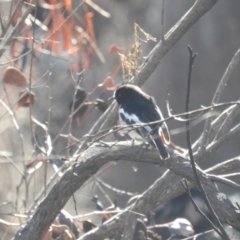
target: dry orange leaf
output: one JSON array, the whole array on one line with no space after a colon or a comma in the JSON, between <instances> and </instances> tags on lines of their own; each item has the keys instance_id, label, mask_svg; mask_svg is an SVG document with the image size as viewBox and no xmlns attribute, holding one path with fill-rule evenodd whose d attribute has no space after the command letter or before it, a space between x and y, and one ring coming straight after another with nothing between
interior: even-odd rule
<instances>
[{"instance_id":1,"label":"dry orange leaf","mask_svg":"<svg viewBox=\"0 0 240 240\"><path fill-rule=\"evenodd\" d=\"M64 4L66 9L70 12L72 9L72 0L64 0Z\"/></svg>"},{"instance_id":2,"label":"dry orange leaf","mask_svg":"<svg viewBox=\"0 0 240 240\"><path fill-rule=\"evenodd\" d=\"M121 86L120 82L119 84L117 84L111 87L106 87L106 90L111 91L115 91Z\"/></svg>"},{"instance_id":3,"label":"dry orange leaf","mask_svg":"<svg viewBox=\"0 0 240 240\"><path fill-rule=\"evenodd\" d=\"M13 67L8 67L5 71L3 75L3 82L14 86L21 87L25 87L27 83L27 79L26 78L17 68Z\"/></svg>"},{"instance_id":4,"label":"dry orange leaf","mask_svg":"<svg viewBox=\"0 0 240 240\"><path fill-rule=\"evenodd\" d=\"M114 86L114 79L110 76L109 76L105 78L102 83L98 85L99 87L103 86L107 88L110 87Z\"/></svg>"},{"instance_id":5,"label":"dry orange leaf","mask_svg":"<svg viewBox=\"0 0 240 240\"><path fill-rule=\"evenodd\" d=\"M90 37L92 41L96 43L95 33L94 31L94 27L92 19L94 16L93 12L87 12L85 15L86 27L86 31ZM94 51L93 50L91 46L88 46L88 51L89 55L92 55Z\"/></svg>"},{"instance_id":6,"label":"dry orange leaf","mask_svg":"<svg viewBox=\"0 0 240 240\"><path fill-rule=\"evenodd\" d=\"M109 53L114 54L112 53L117 53L124 54L124 49L115 44L113 45L111 45L109 49Z\"/></svg>"},{"instance_id":7,"label":"dry orange leaf","mask_svg":"<svg viewBox=\"0 0 240 240\"><path fill-rule=\"evenodd\" d=\"M20 97L17 103L17 108L22 107L29 107L29 106L34 104L35 100L35 94L31 92L29 92L26 90L22 90L21 92L20 90L19 97Z\"/></svg>"},{"instance_id":8,"label":"dry orange leaf","mask_svg":"<svg viewBox=\"0 0 240 240\"><path fill-rule=\"evenodd\" d=\"M73 19L69 19L69 20L65 22L64 27L63 43L64 49L69 50L74 46L71 43L73 28L74 27L74 23Z\"/></svg>"}]
</instances>

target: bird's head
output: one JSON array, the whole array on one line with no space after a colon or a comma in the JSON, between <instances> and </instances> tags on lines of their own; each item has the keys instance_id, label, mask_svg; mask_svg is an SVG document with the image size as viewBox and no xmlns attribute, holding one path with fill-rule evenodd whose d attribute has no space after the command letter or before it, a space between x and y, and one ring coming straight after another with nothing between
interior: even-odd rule
<instances>
[{"instance_id":1,"label":"bird's head","mask_svg":"<svg viewBox=\"0 0 240 240\"><path fill-rule=\"evenodd\" d=\"M141 91L142 92L140 88L134 85L127 84L118 88L115 92L114 96L119 105L121 105L123 103L130 101L137 95L141 95Z\"/></svg>"}]
</instances>

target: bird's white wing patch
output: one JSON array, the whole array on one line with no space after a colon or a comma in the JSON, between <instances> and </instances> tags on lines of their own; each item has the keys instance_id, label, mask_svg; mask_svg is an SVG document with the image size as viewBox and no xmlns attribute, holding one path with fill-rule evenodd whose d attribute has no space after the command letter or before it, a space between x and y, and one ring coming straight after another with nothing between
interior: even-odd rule
<instances>
[{"instance_id":1,"label":"bird's white wing patch","mask_svg":"<svg viewBox=\"0 0 240 240\"><path fill-rule=\"evenodd\" d=\"M129 122L135 124L135 123L140 125L144 125L144 123L140 122L139 118L134 114L130 114L126 112L121 108L120 109L119 114L119 118L121 125L129 125ZM138 133L133 127L129 127L129 128L124 129L129 132L128 133L132 139L141 139L144 137ZM152 129L148 126L147 125L142 127L145 128L146 131L151 132ZM126 118L128 121L126 123Z\"/></svg>"},{"instance_id":2,"label":"bird's white wing patch","mask_svg":"<svg viewBox=\"0 0 240 240\"><path fill-rule=\"evenodd\" d=\"M121 108L120 111L120 122L122 123L123 120L125 126L126 122L122 119L121 118L121 114L123 114L125 118L129 120L131 122L133 122L140 125L144 125L143 128L144 128L149 132L153 131L152 130L150 126L144 124L147 124L142 122L141 122L138 117L134 114L130 114L126 112L125 112L123 108Z\"/></svg>"}]
</instances>

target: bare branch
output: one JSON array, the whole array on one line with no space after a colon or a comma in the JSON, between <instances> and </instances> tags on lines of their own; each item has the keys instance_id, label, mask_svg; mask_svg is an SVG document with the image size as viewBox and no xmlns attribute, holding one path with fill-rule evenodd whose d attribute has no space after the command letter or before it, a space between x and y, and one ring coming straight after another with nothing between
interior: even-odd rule
<instances>
[{"instance_id":1,"label":"bare branch","mask_svg":"<svg viewBox=\"0 0 240 240\"><path fill-rule=\"evenodd\" d=\"M209 168L205 171L206 173L213 172L220 174L227 173L233 170L235 170L239 168L240 166L240 156L239 156L237 157L236 157L215 165L213 167Z\"/></svg>"},{"instance_id":2,"label":"bare branch","mask_svg":"<svg viewBox=\"0 0 240 240\"><path fill-rule=\"evenodd\" d=\"M213 105L219 102L219 101L224 89L225 89L227 82L229 81L232 74L236 67L239 63L240 59L240 48L235 54L232 59L227 68L217 88L213 98L212 101L212 105ZM211 125L212 118L211 117L206 120L206 121L203 134L202 144L202 148L205 148L209 142L209 133ZM226 128L228 126L227 124Z\"/></svg>"},{"instance_id":3,"label":"bare branch","mask_svg":"<svg viewBox=\"0 0 240 240\"><path fill-rule=\"evenodd\" d=\"M186 135L188 148L190 161L192 166L193 171L197 184L198 187L203 197L209 211L210 212L213 219L217 226L215 226L213 222L209 221L215 230L219 235L225 239L229 240L229 238L226 233L220 221L211 204L209 200L205 190L198 175L197 168L194 159L192 148L190 136L190 130L189 126L190 124L189 120L187 121L186 122L186 129L187 127ZM190 97L191 89L191 80L193 65L195 59L197 55L196 53L193 53L193 51L189 45L188 48L190 57L189 61L188 80L187 85L186 102L185 111L188 112L189 110ZM187 114L186 116L187 120L189 117ZM186 185L185 188L187 188Z\"/></svg>"},{"instance_id":4,"label":"bare branch","mask_svg":"<svg viewBox=\"0 0 240 240\"><path fill-rule=\"evenodd\" d=\"M165 41L164 36L164 26L165 12L165 0L162 0L161 16L161 41L164 42Z\"/></svg>"},{"instance_id":5,"label":"bare branch","mask_svg":"<svg viewBox=\"0 0 240 240\"><path fill-rule=\"evenodd\" d=\"M179 156L173 155L169 161L161 162L159 160L158 151L151 149L141 148L141 145L137 144L133 146L127 142L123 142L114 145L114 147L110 148L104 144L96 144L83 153L79 162L73 164L51 190L47 196L38 207L35 213L26 226L16 234L14 240L35 240L40 239L63 207L71 196L72 192L77 190L90 176L96 173L99 168L109 161L116 161L120 160L133 161L140 161L159 164L163 164L173 172L178 175L185 178L195 185L195 178L193 174L190 162ZM141 199L135 203L134 207L130 206L132 211L136 212L145 213L162 203L167 201L172 198L177 196L184 190L178 186L173 186L166 175L170 175L174 173L167 173L157 181L145 192L141 195ZM224 218L228 223L237 228L239 227L239 215L232 204L223 193L219 192L214 184L205 173L198 169L198 173L202 183L204 184L206 192L216 212L221 219ZM112 234L117 229L123 228L123 220L128 214L130 209L127 209L111 220L111 223L108 221L97 229L93 230L86 235L81 239L101 239ZM38 229L37 233L34 229Z\"/></svg>"},{"instance_id":6,"label":"bare branch","mask_svg":"<svg viewBox=\"0 0 240 240\"><path fill-rule=\"evenodd\" d=\"M32 11L33 7L33 6L30 5L26 10L21 18L15 26L8 35L9 36L5 36L2 41L0 45L0 58L4 52L5 52L7 44L9 44L10 41L12 41L13 36L17 33L22 29L22 25L27 17L28 17L29 13Z\"/></svg>"}]
</instances>

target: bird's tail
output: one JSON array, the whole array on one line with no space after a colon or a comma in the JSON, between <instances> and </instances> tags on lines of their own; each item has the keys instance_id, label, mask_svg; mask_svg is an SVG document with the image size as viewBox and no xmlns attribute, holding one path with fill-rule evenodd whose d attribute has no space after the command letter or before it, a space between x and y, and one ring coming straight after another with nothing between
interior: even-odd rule
<instances>
[{"instance_id":1,"label":"bird's tail","mask_svg":"<svg viewBox=\"0 0 240 240\"><path fill-rule=\"evenodd\" d=\"M159 137L154 139L153 140L155 144L155 145L157 148L159 152L161 160L165 160L169 158L169 155L164 144Z\"/></svg>"}]
</instances>

